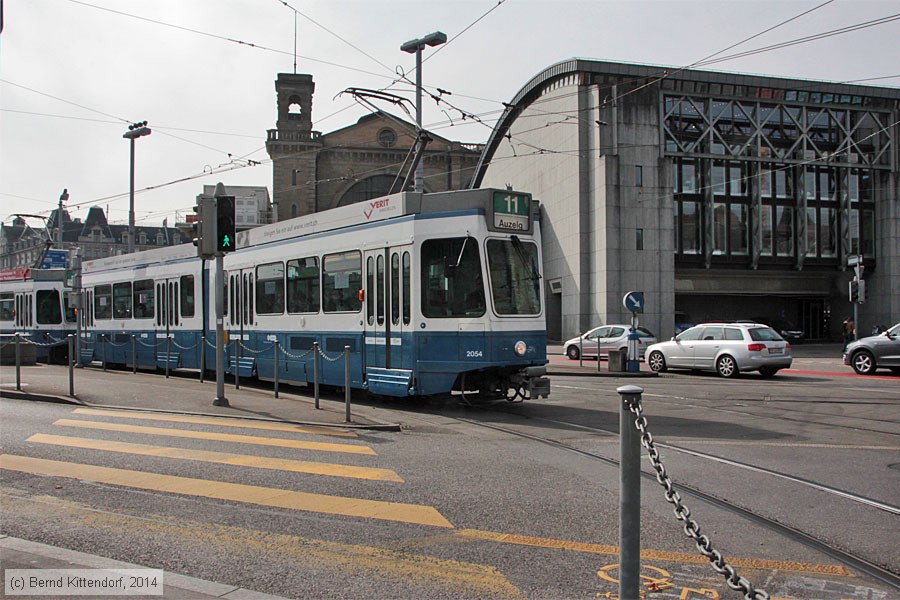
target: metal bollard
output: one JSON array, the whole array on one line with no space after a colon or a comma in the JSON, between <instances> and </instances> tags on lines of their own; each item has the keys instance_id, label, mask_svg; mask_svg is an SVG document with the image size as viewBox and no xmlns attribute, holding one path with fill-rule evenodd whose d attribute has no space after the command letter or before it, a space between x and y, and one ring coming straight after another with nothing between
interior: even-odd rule
<instances>
[{"instance_id":1,"label":"metal bollard","mask_svg":"<svg viewBox=\"0 0 900 600\"><path fill-rule=\"evenodd\" d=\"M638 599L640 595L640 507L641 499L640 438L634 415L630 410L634 403L639 402L643 389L637 386L627 385L616 389L623 399L620 414L620 452L619 553L619 597L625 599Z\"/></svg>"},{"instance_id":2,"label":"metal bollard","mask_svg":"<svg viewBox=\"0 0 900 600\"><path fill-rule=\"evenodd\" d=\"M133 374L137 374L137 357L136 338L136 334L131 334L132 356L133 368L132 370Z\"/></svg>"},{"instance_id":3,"label":"metal bollard","mask_svg":"<svg viewBox=\"0 0 900 600\"><path fill-rule=\"evenodd\" d=\"M101 345L102 351L102 367L104 372L107 371L106 350L106 334L100 336Z\"/></svg>"},{"instance_id":4,"label":"metal bollard","mask_svg":"<svg viewBox=\"0 0 900 600\"><path fill-rule=\"evenodd\" d=\"M199 362L200 368L200 383L204 383L205 373L205 367L206 359L205 361L206 349L206 340L205 335L201 335L199 344L200 350Z\"/></svg>"},{"instance_id":5,"label":"metal bollard","mask_svg":"<svg viewBox=\"0 0 900 600\"><path fill-rule=\"evenodd\" d=\"M68 364L69 386L69 397L75 397L74 386L74 372L75 358L74 354L75 348L75 336L72 334L68 334L68 351L69 359Z\"/></svg>"},{"instance_id":6,"label":"metal bollard","mask_svg":"<svg viewBox=\"0 0 900 600\"><path fill-rule=\"evenodd\" d=\"M345 373L345 422L351 422L351 408L350 373L350 346L348 345L344 347Z\"/></svg>"},{"instance_id":7,"label":"metal bollard","mask_svg":"<svg viewBox=\"0 0 900 600\"><path fill-rule=\"evenodd\" d=\"M314 382L314 403L315 409L320 409L319 380L319 344L317 340L313 344L314 362L313 360Z\"/></svg>"},{"instance_id":8,"label":"metal bollard","mask_svg":"<svg viewBox=\"0 0 900 600\"><path fill-rule=\"evenodd\" d=\"M172 340L172 335L167 335L166 357L165 378L169 378L170 370L171 344Z\"/></svg>"},{"instance_id":9,"label":"metal bollard","mask_svg":"<svg viewBox=\"0 0 900 600\"><path fill-rule=\"evenodd\" d=\"M16 379L16 390L21 392L21 360L20 337L20 333L16 331L15 336L15 357Z\"/></svg>"},{"instance_id":10,"label":"metal bollard","mask_svg":"<svg viewBox=\"0 0 900 600\"><path fill-rule=\"evenodd\" d=\"M280 344L276 339L274 342L274 362L273 360L274 368L274 396L276 399L279 398L279 364Z\"/></svg>"}]
</instances>

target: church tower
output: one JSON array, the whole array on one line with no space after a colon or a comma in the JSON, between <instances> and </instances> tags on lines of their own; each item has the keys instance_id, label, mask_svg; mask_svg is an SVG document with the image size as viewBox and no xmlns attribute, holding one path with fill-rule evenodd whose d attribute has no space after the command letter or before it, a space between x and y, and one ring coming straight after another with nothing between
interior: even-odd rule
<instances>
[{"instance_id":1,"label":"church tower","mask_svg":"<svg viewBox=\"0 0 900 600\"><path fill-rule=\"evenodd\" d=\"M273 199L278 221L314 212L318 209L316 201L316 164L318 151L321 147L321 133L312 130L312 98L315 86L311 75L279 73L275 83L277 99L277 116L276 129L268 130L266 150L273 163Z\"/></svg>"}]
</instances>

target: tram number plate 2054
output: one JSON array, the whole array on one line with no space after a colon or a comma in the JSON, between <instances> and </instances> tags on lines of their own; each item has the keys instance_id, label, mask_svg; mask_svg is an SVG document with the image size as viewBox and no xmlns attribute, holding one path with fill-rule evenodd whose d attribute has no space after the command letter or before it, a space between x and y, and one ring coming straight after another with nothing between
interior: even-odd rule
<instances>
[{"instance_id":1,"label":"tram number plate 2054","mask_svg":"<svg viewBox=\"0 0 900 600\"><path fill-rule=\"evenodd\" d=\"M471 349L473 350L465 350L465 358L483 358L484 355L483 350L477 350Z\"/></svg>"}]
</instances>

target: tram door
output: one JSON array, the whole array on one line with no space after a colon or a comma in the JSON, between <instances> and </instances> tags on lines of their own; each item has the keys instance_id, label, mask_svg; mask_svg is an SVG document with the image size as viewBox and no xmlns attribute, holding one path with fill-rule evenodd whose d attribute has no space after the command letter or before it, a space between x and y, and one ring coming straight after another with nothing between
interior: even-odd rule
<instances>
[{"instance_id":1,"label":"tram door","mask_svg":"<svg viewBox=\"0 0 900 600\"><path fill-rule=\"evenodd\" d=\"M179 300L179 279L174 279L156 280L156 320L157 338L164 338L172 334L175 326L179 325L180 321Z\"/></svg>"},{"instance_id":2,"label":"tram door","mask_svg":"<svg viewBox=\"0 0 900 600\"><path fill-rule=\"evenodd\" d=\"M411 314L411 245L382 248L365 252L365 275L364 292L365 317L364 321L365 337L365 363L367 367L379 367L389 369L411 369L412 358L404 353L403 335L409 330Z\"/></svg>"},{"instance_id":3,"label":"tram door","mask_svg":"<svg viewBox=\"0 0 900 600\"><path fill-rule=\"evenodd\" d=\"M225 324L229 331L228 340L229 344L226 346L229 364L233 365L236 360L246 353L240 346L239 342L247 342L250 328L254 320L254 276L252 268L228 271L226 279L227 283L226 313Z\"/></svg>"}]
</instances>

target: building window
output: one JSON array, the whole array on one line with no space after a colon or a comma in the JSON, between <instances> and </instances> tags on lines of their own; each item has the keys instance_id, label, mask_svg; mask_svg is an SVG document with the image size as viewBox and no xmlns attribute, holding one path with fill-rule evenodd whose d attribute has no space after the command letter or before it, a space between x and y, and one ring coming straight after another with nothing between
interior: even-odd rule
<instances>
[{"instance_id":1,"label":"building window","mask_svg":"<svg viewBox=\"0 0 900 600\"><path fill-rule=\"evenodd\" d=\"M644 249L643 230L642 228L636 228L636 250L640 251Z\"/></svg>"},{"instance_id":2,"label":"building window","mask_svg":"<svg viewBox=\"0 0 900 600\"><path fill-rule=\"evenodd\" d=\"M387 148L392 147L396 144L397 136L394 130L390 128L383 128L378 132L377 136L377 140L380 145Z\"/></svg>"},{"instance_id":3,"label":"building window","mask_svg":"<svg viewBox=\"0 0 900 600\"><path fill-rule=\"evenodd\" d=\"M643 187L643 171L641 165L635 165L635 187Z\"/></svg>"}]
</instances>

